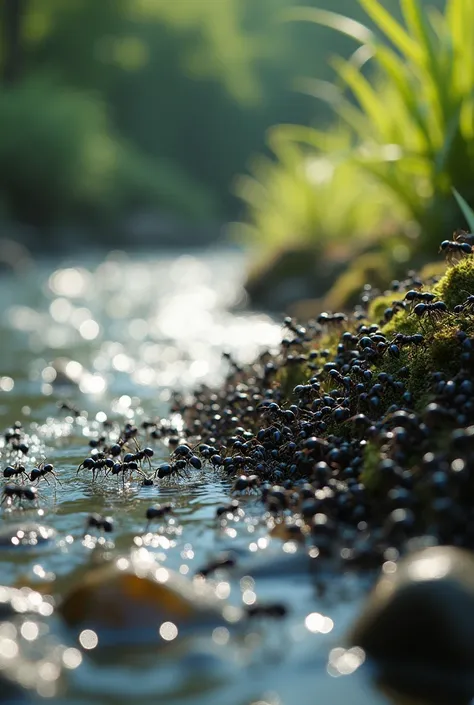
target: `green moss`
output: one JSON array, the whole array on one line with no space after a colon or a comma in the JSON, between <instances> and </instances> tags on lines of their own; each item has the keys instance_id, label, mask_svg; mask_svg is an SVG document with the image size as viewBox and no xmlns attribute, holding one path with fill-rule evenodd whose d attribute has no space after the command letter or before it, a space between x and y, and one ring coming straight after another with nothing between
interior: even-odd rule
<instances>
[{"instance_id":1,"label":"green moss","mask_svg":"<svg viewBox=\"0 0 474 705\"><path fill-rule=\"evenodd\" d=\"M389 339L399 332L405 335L412 335L416 333L423 333L420 323L420 320L413 314L411 310L408 309L397 312L388 324L382 327L382 333L388 337Z\"/></svg>"},{"instance_id":2,"label":"green moss","mask_svg":"<svg viewBox=\"0 0 474 705\"><path fill-rule=\"evenodd\" d=\"M412 395L415 409L420 410L432 399L431 373L439 371L451 376L459 370L461 349L457 334L461 327L468 334L474 333L474 322L464 316L459 320L451 315L437 320L424 319L420 320L409 311L401 311L387 324L381 329L390 341L398 333L409 335L421 332L425 339L424 344L416 347L408 346L400 348L400 355L397 359L386 354L373 365L374 373L385 372L397 378L400 368L408 367L408 377L405 381L406 390ZM384 397L384 402L381 411L400 400L389 389Z\"/></svg>"},{"instance_id":3,"label":"green moss","mask_svg":"<svg viewBox=\"0 0 474 705\"><path fill-rule=\"evenodd\" d=\"M368 308L368 316L370 320L377 322L383 319L384 313L387 308L391 307L393 302L403 299L404 295L403 293L391 292L388 294L380 295L371 301Z\"/></svg>"},{"instance_id":4,"label":"green moss","mask_svg":"<svg viewBox=\"0 0 474 705\"><path fill-rule=\"evenodd\" d=\"M430 348L430 355L433 365L447 372L452 370L454 372L458 367L458 361L460 350L459 341L456 336L458 330L457 326L444 326L434 332Z\"/></svg>"},{"instance_id":5,"label":"green moss","mask_svg":"<svg viewBox=\"0 0 474 705\"><path fill-rule=\"evenodd\" d=\"M378 472L380 461L380 448L375 444L371 442L368 442L365 447L363 455L363 465L360 480L365 486L369 493L374 494L378 493L381 489L382 485L380 472Z\"/></svg>"},{"instance_id":6,"label":"green moss","mask_svg":"<svg viewBox=\"0 0 474 705\"><path fill-rule=\"evenodd\" d=\"M409 374L406 384L407 389L413 397L415 408L421 408L430 401L431 389L431 378L430 373L434 371L430 357L430 352L429 347L419 350L413 354L408 364Z\"/></svg>"},{"instance_id":7,"label":"green moss","mask_svg":"<svg viewBox=\"0 0 474 705\"><path fill-rule=\"evenodd\" d=\"M433 280L438 280L445 275L447 267L446 262L442 261L438 261L436 262L432 262L427 264L422 267L419 273L420 279L424 282L433 282Z\"/></svg>"},{"instance_id":8,"label":"green moss","mask_svg":"<svg viewBox=\"0 0 474 705\"><path fill-rule=\"evenodd\" d=\"M297 385L306 384L308 379L310 376L308 368L305 364L287 364L279 368L276 376L276 380L283 394L284 398L288 399L295 400L293 390Z\"/></svg>"},{"instance_id":9,"label":"green moss","mask_svg":"<svg viewBox=\"0 0 474 705\"><path fill-rule=\"evenodd\" d=\"M452 307L465 301L467 296L474 292L474 258L468 258L450 268L431 290L448 305L449 312L436 318L427 316L420 318L414 315L412 307L397 312L390 322L380 327L389 342L399 333L406 335L421 333L424 339L423 344L399 346L399 355L395 358L388 349L381 355L376 356L371 367L374 382L380 372L385 372L396 380L404 381L402 386L386 384L377 405L371 407L371 399L361 399L354 389L350 394L350 401L347 405L352 413L365 413L372 419L380 421L390 407L410 407L416 412L422 412L435 397L433 373L440 372L452 379L461 367L461 355L464 349L459 338L459 331L464 330L468 336L474 337L474 316L464 310L455 315ZM384 446L379 447L373 442L368 442L364 450L364 461L360 479L375 500L391 489L383 472L379 472L380 463L387 450ZM304 384L315 372L306 364L284 366L278 373L277 380L280 384L283 398L293 399L293 388L298 384ZM353 320L341 328L329 328L327 333L317 340L315 347L329 350L328 362L335 359L342 330L356 331L359 323ZM368 307L367 323L378 323L387 307L391 306L394 301L404 298L404 293L389 292L374 299ZM353 439L354 429L351 424L337 421L329 414L322 436L332 435ZM321 385L321 393L330 393L339 383L321 369L324 361L317 357L316 363L319 368L316 372ZM416 479L420 474L420 456L425 450L414 446L405 463ZM435 434L432 443L433 451L444 450L452 429L448 427ZM470 364L465 358L462 365ZM411 397L404 397L406 391ZM425 292L430 290L425 284ZM426 498L422 498L423 507Z\"/></svg>"},{"instance_id":10,"label":"green moss","mask_svg":"<svg viewBox=\"0 0 474 705\"><path fill-rule=\"evenodd\" d=\"M439 298L445 302L449 309L453 309L457 305L462 304L470 294L474 294L474 258L470 256L465 258L454 266L449 268L446 273L434 287L433 291Z\"/></svg>"},{"instance_id":11,"label":"green moss","mask_svg":"<svg viewBox=\"0 0 474 705\"><path fill-rule=\"evenodd\" d=\"M409 369L409 376L406 384L407 390L412 394L416 409L420 410L430 401L431 393L431 373L439 371L451 376L459 370L460 362L460 356L462 349L457 338L458 326L451 323L442 323L425 334L426 343L418 348L412 348L405 352L405 363Z\"/></svg>"}]
</instances>

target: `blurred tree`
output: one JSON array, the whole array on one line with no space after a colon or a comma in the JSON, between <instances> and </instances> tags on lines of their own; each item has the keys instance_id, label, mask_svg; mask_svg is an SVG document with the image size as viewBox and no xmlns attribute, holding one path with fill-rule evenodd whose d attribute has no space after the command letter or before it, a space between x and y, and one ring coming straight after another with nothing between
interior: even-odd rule
<instances>
[{"instance_id":1,"label":"blurred tree","mask_svg":"<svg viewBox=\"0 0 474 705\"><path fill-rule=\"evenodd\" d=\"M316 108L311 98L293 91L295 76L313 74L313 66L319 66L318 75L328 73L325 64L328 51L347 54L351 47L346 38L318 32L307 26L279 22L279 14L287 7L301 4L301 0L66 0L3 0L12 10L24 5L23 27L16 54L3 52L0 69L4 76L21 65L24 80L44 75L54 78L59 91L61 86L81 92L93 102L100 101L107 111L110 129L140 155L146 154L148 161L172 164L193 183L197 184L207 203L218 203L212 217L235 217L241 205L229 192L235 174L246 170L251 155L265 149L265 130L274 123L285 122L304 124L325 120L328 114L324 106ZM336 10L350 12L357 4L350 0L312 0L314 4L327 4ZM4 14L0 18L3 34L15 35L13 19ZM143 159L133 157L133 184L137 183L137 166ZM148 167L139 182L144 183L149 174ZM20 46L24 56L17 57Z\"/></svg>"}]
</instances>

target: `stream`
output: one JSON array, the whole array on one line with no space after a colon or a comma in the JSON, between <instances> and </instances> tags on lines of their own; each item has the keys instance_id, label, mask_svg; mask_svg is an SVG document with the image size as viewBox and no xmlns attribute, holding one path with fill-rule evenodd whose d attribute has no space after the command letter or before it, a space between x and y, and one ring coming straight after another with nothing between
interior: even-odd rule
<instances>
[{"instance_id":1,"label":"stream","mask_svg":"<svg viewBox=\"0 0 474 705\"><path fill-rule=\"evenodd\" d=\"M105 421L115 425L169 416L170 389L184 392L204 383L217 387L228 369L221 353L230 351L237 361L250 362L260 351L277 346L281 338L281 325L266 315L246 310L243 286L246 258L236 250L191 253L131 255L121 252L57 261L42 261L21 272L3 271L0 278L1 320L0 410L3 430L20 420L29 446L27 469L45 460L54 464L59 482L40 481L38 507L23 510L3 504L0 514L0 529L19 521L37 521L57 531L55 537L44 544L25 548L0 546L0 586L29 585L43 591L58 581L67 586L81 567L90 564L97 542L83 537L86 518L92 511L114 517L113 540L117 551L149 550L159 563L189 578L219 553L230 550L238 556L238 570L219 575L221 595L233 605L279 601L289 608L284 620L261 620L234 635L225 629L209 630L167 643L119 649L111 661L82 647L55 615L0 623L0 669L26 685L33 701L86 704L171 703L178 705L331 705L341 703L372 705L389 702L374 686L366 663L360 668L355 654L340 658L346 632L366 596L370 582L353 574L331 575L308 569L308 558L297 544L270 537L261 520L262 508L256 493L240 498L246 515L224 525L216 525L216 508L230 499L229 479L207 466L188 477L144 487L137 481L123 484L110 476L93 482L89 473L76 471L89 452L89 440L99 437ZM145 539L145 511L152 503L169 501L176 507L166 530ZM152 467L169 458L169 450L156 440ZM77 417L58 406L66 401L85 413ZM7 451L2 445L2 469L7 463ZM0 702L11 702L6 695L0 694ZM170 419L179 428L180 418Z\"/></svg>"}]
</instances>

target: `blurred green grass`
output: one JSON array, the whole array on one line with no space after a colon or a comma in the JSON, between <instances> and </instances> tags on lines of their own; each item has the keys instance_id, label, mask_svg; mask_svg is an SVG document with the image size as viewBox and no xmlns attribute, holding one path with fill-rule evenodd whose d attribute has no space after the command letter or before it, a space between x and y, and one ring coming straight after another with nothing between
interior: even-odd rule
<instances>
[{"instance_id":1,"label":"blurred green grass","mask_svg":"<svg viewBox=\"0 0 474 705\"><path fill-rule=\"evenodd\" d=\"M438 242L464 223L452 187L470 203L474 201L473 157L474 141L474 3L470 0L308 0L306 8L297 0L104 0L96 3L54 0L5 0L4 9L24 10L15 29L7 12L0 15L2 27L0 105L0 208L5 217L44 228L72 222L116 223L139 211L174 214L195 224L229 221L231 237L251 245L265 262L286 250L297 250L296 260L309 263L307 277L315 279L328 261L336 273L349 264L343 288L351 292L380 255L388 276L409 261L420 265L435 254ZM332 288L332 300L339 301L337 286Z\"/></svg>"},{"instance_id":2,"label":"blurred green grass","mask_svg":"<svg viewBox=\"0 0 474 705\"><path fill-rule=\"evenodd\" d=\"M235 219L242 215L242 204L230 188L237 174L245 172L255 153L271 154L265 143L265 131L276 123L321 124L330 117L327 107L294 90L294 80L317 67L319 75L329 76L328 51L336 50L347 56L351 48L350 39L304 23L280 23L280 13L297 6L300 0L108 0L85 2L78 0L5 0L0 16L0 99L5 118L0 135L0 172L2 176L2 210L12 218L22 218L35 225L52 225L66 221L121 218L124 212L145 206L177 214L194 222L201 219L218 220ZM313 5L362 14L351 0L314 0ZM31 125L37 113L41 127Z\"/></svg>"},{"instance_id":3,"label":"blurred green grass","mask_svg":"<svg viewBox=\"0 0 474 705\"><path fill-rule=\"evenodd\" d=\"M365 12L364 23L319 7L293 8L285 12L285 20L311 22L350 37L357 48L349 58L332 56L333 77L331 81L324 80L320 73L299 83L300 88L330 106L333 112L333 123L326 129L296 125L281 125L271 130L268 142L273 149L273 160L254 160L251 176L237 180L236 190L247 205L247 222L238 230L254 242L281 247L286 231L288 244L299 238L320 251L329 242L363 238L378 238L388 255L404 247L407 256L421 259L433 256L441 239L448 237L463 221L452 192L455 187L468 202L474 202L474 5L471 0L447 0L441 10L433 3L416 0L401 0L399 18L377 0L358 0L359 9ZM305 167L309 163L324 164L325 179L317 181ZM387 221L397 238L386 241Z\"/></svg>"}]
</instances>

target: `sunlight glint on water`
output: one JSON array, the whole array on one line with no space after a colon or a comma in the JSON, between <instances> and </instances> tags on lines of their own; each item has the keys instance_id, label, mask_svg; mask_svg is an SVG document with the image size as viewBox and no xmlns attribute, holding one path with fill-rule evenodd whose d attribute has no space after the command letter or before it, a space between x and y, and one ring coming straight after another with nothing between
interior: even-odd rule
<instances>
[{"instance_id":1,"label":"sunlight glint on water","mask_svg":"<svg viewBox=\"0 0 474 705\"><path fill-rule=\"evenodd\" d=\"M221 353L228 350L240 363L251 359L264 349L279 344L281 327L265 315L242 311L244 259L235 251L203 255L132 257L117 252L102 260L42 264L20 279L4 273L0 286L4 306L0 331L3 341L0 374L0 405L5 427L20 417L30 434L31 462L46 458L56 466L63 485L40 485L42 514L33 510L19 516L41 522L57 531L55 540L31 551L0 550L0 583L8 585L47 585L56 579L66 585L75 571L90 562L97 541L83 539L85 519L92 510L115 517L114 541L120 550L148 548L159 562L189 578L220 551L231 549L237 553L242 572L234 578L220 577L219 592L236 606L266 600L283 600L291 610L286 622L252 627L247 634L233 635L222 628L182 641L171 621L162 626L167 647L117 650L111 663L93 659L92 634L82 634L82 643L61 631L56 619L39 618L19 626L8 644L29 667L23 669L43 697L54 695L56 680L68 682L65 693L60 687L57 701L77 705L108 703L124 705L139 697L141 703L169 702L202 705L306 705L350 702L354 705L383 702L358 672L349 678L333 678L327 674L329 652L339 644L364 590L350 578L337 579L323 597L302 565L299 555L268 536L258 517L262 511L256 498L245 499L246 517L219 531L214 521L216 506L228 499L229 483L205 468L186 482L150 487L122 487L114 481L96 482L75 470L87 454L89 438L97 435L106 416L124 418L166 415L171 389L186 390L202 383L217 385L227 369ZM151 503L171 500L176 506L175 517L161 534L145 532L145 510ZM57 401L66 398L89 414L76 420L58 411ZM2 526L19 518L3 510ZM254 566L259 566L258 578L248 582ZM161 446L162 460L168 455Z\"/></svg>"}]
</instances>

